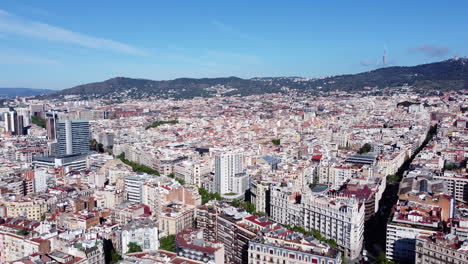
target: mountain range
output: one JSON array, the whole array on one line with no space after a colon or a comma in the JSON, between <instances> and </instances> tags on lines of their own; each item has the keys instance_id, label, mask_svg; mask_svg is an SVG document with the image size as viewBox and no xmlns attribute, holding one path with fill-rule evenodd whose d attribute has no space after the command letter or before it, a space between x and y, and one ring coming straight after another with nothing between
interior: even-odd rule
<instances>
[{"instance_id":1,"label":"mountain range","mask_svg":"<svg viewBox=\"0 0 468 264\"><path fill-rule=\"evenodd\" d=\"M366 72L355 74L340 75L321 78L281 77L266 77L246 79L235 77L197 79L193 78L180 78L172 80L157 81L153 80L116 77L105 81L85 84L41 96L41 98L55 99L74 96L82 99L97 98L117 99L125 97L130 98L146 98L153 96L164 98L191 98L200 96L233 95L247 95L284 92L292 90L307 93L320 93L334 91L340 91L357 92L369 90L396 89L406 87L418 92L438 92L448 90L457 90L468 89L468 58L455 58L449 60L414 66L404 67L400 66L386 67Z\"/></svg>"}]
</instances>

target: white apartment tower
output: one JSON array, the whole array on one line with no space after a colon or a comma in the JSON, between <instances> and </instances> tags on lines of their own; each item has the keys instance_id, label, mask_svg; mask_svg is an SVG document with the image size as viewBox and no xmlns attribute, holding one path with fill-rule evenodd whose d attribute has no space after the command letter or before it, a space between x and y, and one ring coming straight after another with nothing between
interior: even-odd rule
<instances>
[{"instance_id":1,"label":"white apartment tower","mask_svg":"<svg viewBox=\"0 0 468 264\"><path fill-rule=\"evenodd\" d=\"M216 154L215 159L215 176L214 181L215 191L221 194L236 192L234 188L235 175L243 172L243 155L239 152L225 152Z\"/></svg>"},{"instance_id":2,"label":"white apartment tower","mask_svg":"<svg viewBox=\"0 0 468 264\"><path fill-rule=\"evenodd\" d=\"M125 187L125 191L127 192L128 196L128 200L135 203L142 203L144 195L143 190L143 186L146 181L147 181L148 177L144 175L140 175L136 174L137 175L129 176L125 177L124 181Z\"/></svg>"},{"instance_id":3,"label":"white apartment tower","mask_svg":"<svg viewBox=\"0 0 468 264\"><path fill-rule=\"evenodd\" d=\"M34 174L34 182L33 180L34 187L34 192L38 193L39 192L43 192L47 191L47 180L49 176L47 170L42 169L40 170L36 170Z\"/></svg>"}]
</instances>

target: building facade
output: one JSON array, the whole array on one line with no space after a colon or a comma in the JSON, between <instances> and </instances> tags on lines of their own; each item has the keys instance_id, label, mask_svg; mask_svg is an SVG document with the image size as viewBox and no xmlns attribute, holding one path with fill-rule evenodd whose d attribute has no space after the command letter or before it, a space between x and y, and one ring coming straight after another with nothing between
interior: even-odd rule
<instances>
[{"instance_id":1,"label":"building facade","mask_svg":"<svg viewBox=\"0 0 468 264\"><path fill-rule=\"evenodd\" d=\"M242 154L234 152L227 152L225 153L218 153L215 158L215 174L214 181L215 191L220 194L232 193L234 190L234 180L236 175L243 172L243 160Z\"/></svg>"},{"instance_id":2,"label":"building facade","mask_svg":"<svg viewBox=\"0 0 468 264\"><path fill-rule=\"evenodd\" d=\"M90 149L90 139L89 122L82 120L62 120L57 122L57 140L58 144L57 155L59 156L77 154L88 154Z\"/></svg>"},{"instance_id":3,"label":"building facade","mask_svg":"<svg viewBox=\"0 0 468 264\"><path fill-rule=\"evenodd\" d=\"M126 254L128 251L128 243L136 243L141 247L143 251L151 251L158 250L159 246L158 232L157 223L147 218L134 220L126 224L122 229L121 236L122 250L122 254Z\"/></svg>"},{"instance_id":4,"label":"building facade","mask_svg":"<svg viewBox=\"0 0 468 264\"><path fill-rule=\"evenodd\" d=\"M453 235L444 235L439 233L431 236L417 236L416 247L415 264L423 264L444 263L461 264L468 263L468 242L459 241L457 236Z\"/></svg>"},{"instance_id":5,"label":"building facade","mask_svg":"<svg viewBox=\"0 0 468 264\"><path fill-rule=\"evenodd\" d=\"M364 204L356 199L345 197L327 197L322 195L310 194L300 194L292 192L287 186L286 188L275 186L271 191L270 215L275 222L282 224L295 225L303 227L308 230L317 230L328 239L334 239L338 245L345 253L345 258L353 260L359 258L363 249L364 233L365 208Z\"/></svg>"},{"instance_id":6,"label":"building facade","mask_svg":"<svg viewBox=\"0 0 468 264\"><path fill-rule=\"evenodd\" d=\"M225 254L224 249L224 245L218 241L219 242L208 242L203 239L203 231L198 229L193 229L189 228L178 233L175 238L176 246L176 251L179 256L191 259L205 263L223 264L225 263L224 256Z\"/></svg>"}]
</instances>

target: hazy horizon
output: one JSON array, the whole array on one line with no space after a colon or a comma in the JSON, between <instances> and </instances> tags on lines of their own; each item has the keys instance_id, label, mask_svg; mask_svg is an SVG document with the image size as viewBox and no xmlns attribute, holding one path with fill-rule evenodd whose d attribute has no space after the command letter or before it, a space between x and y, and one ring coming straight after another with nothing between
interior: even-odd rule
<instances>
[{"instance_id":1,"label":"hazy horizon","mask_svg":"<svg viewBox=\"0 0 468 264\"><path fill-rule=\"evenodd\" d=\"M0 87L22 87L44 89L64 89L85 83L101 81L118 76L156 80L166 80L183 77L198 78L236 76L241 78L287 76L299 76L309 78L362 72L393 65L405 66L422 64L466 55L468 36L464 33L468 25L464 10L468 9L468 2L458 2L448 5L442 2L431 3L395 1L384 3L369 1L330 3L305 2L292 5L268 1L250 2L244 1L228 2L208 1L189 3L176 1L162 2L149 1L135 5L81 1L76 3L50 1L38 3L29 1L5 0L0 5L0 70L4 73Z\"/></svg>"}]
</instances>

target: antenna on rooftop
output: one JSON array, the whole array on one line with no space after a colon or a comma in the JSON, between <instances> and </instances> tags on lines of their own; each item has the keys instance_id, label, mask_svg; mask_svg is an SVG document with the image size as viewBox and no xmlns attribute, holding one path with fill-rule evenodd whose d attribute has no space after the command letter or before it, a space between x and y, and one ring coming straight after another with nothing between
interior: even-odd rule
<instances>
[{"instance_id":1,"label":"antenna on rooftop","mask_svg":"<svg viewBox=\"0 0 468 264\"><path fill-rule=\"evenodd\" d=\"M385 45L384 50L384 51L382 59L382 65L385 66L386 64L386 57L387 49Z\"/></svg>"}]
</instances>

